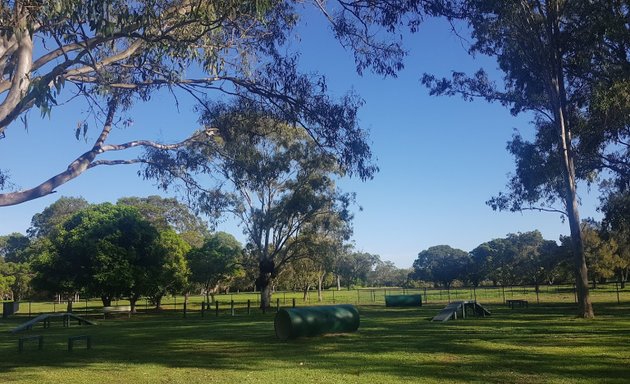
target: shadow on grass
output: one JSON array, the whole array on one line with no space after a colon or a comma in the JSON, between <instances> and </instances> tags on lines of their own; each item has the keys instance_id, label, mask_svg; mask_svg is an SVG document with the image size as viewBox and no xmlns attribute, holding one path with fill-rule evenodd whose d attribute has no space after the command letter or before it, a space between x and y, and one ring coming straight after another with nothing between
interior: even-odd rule
<instances>
[{"instance_id":1,"label":"shadow on grass","mask_svg":"<svg viewBox=\"0 0 630 384\"><path fill-rule=\"evenodd\" d=\"M361 307L361 325L358 333L305 338L284 342L276 340L273 329L273 314L229 317L209 317L191 316L187 319L166 314L139 315L128 319L101 320L98 325L64 328L59 323L48 329L38 328L23 334L10 335L7 331L18 325L20 320L13 319L0 323L0 370L7 372L30 366L67 368L103 364L107 367L132 364L149 364L167 367L262 371L277 368L310 369L336 372L358 376L376 374L411 380L478 382L515 382L542 383L554 380L617 383L626 383L630 374L630 348L627 343L630 336L630 305L600 304L596 309L600 317L590 321L574 318L575 308L569 305L545 305L514 309L494 306L491 317L434 323L428 321L442 306L430 306L417 309L386 309L382 307ZM36 350L36 344L27 344L25 353L17 354L17 340L21 335L44 335L45 345L43 352ZM82 343L71 353L66 351L67 337L86 333L92 336L93 350L84 350Z\"/></svg>"}]
</instances>

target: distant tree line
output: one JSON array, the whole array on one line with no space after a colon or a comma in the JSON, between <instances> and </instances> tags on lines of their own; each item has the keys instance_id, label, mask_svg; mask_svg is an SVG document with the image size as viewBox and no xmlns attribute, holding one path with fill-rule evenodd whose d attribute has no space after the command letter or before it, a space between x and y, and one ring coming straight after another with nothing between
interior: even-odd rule
<instances>
[{"instance_id":1,"label":"distant tree line","mask_svg":"<svg viewBox=\"0 0 630 384\"><path fill-rule=\"evenodd\" d=\"M428 284L437 287L449 288L454 284L466 285L476 287L483 285L502 286L533 285L538 293L540 286L562 283L571 283L575 281L572 250L569 237L561 236L559 244L552 240L546 240L538 230L529 232L513 234L486 242L468 252L445 245L433 246L420 252L414 262L410 280L417 285ZM590 280L594 290L598 284L611 280L619 281L624 289L630 270L630 254L628 246L627 228L621 228L607 217L602 223L589 219L581 222L581 228Z\"/></svg>"}]
</instances>

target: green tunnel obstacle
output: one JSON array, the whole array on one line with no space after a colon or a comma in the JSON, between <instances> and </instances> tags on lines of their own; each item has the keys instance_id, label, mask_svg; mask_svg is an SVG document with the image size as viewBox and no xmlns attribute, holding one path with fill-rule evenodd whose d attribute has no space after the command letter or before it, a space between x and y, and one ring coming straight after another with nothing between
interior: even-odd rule
<instances>
[{"instance_id":1,"label":"green tunnel obstacle","mask_svg":"<svg viewBox=\"0 0 630 384\"><path fill-rule=\"evenodd\" d=\"M280 339L285 340L305 336L314 336L329 333L344 333L353 332L358 329L360 322L359 310L352 305L333 305L331 306L317 306L280 309L275 318L274 324L276 336Z\"/></svg>"},{"instance_id":2,"label":"green tunnel obstacle","mask_svg":"<svg viewBox=\"0 0 630 384\"><path fill-rule=\"evenodd\" d=\"M422 306L422 300L421 295L418 294L414 295L389 295L385 296L385 303L386 307L403 307L418 306Z\"/></svg>"}]
</instances>

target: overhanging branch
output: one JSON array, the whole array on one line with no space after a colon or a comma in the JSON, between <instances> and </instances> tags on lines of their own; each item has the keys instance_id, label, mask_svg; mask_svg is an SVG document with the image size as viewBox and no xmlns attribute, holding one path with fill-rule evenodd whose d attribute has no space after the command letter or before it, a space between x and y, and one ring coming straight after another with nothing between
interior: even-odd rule
<instances>
[{"instance_id":1,"label":"overhanging branch","mask_svg":"<svg viewBox=\"0 0 630 384\"><path fill-rule=\"evenodd\" d=\"M86 152L77 158L63 171L52 177L35 187L25 190L0 194L0 206L9 206L18 204L39 198L55 192L56 188L68 182L84 172L88 169L101 165L121 165L130 164L145 163L148 161L141 159L115 160L94 160L97 156L103 153L111 151L119 151L139 146L144 147L149 147L164 150L174 150L182 147L193 141L212 136L215 132L215 129L207 128L180 142L172 144L163 144L146 140L139 140L117 145L115 144L108 145L102 144L109 134L117 105L117 100L111 100L106 121L102 132L92 149Z\"/></svg>"}]
</instances>

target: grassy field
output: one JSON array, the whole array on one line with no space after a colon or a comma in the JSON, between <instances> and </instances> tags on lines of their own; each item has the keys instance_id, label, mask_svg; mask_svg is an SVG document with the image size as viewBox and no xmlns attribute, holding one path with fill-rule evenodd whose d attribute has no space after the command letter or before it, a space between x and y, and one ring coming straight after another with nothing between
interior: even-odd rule
<instances>
[{"instance_id":1,"label":"grassy field","mask_svg":"<svg viewBox=\"0 0 630 384\"><path fill-rule=\"evenodd\" d=\"M589 321L574 318L574 305L563 303L532 305L528 308L510 309L498 304L489 305L493 316L438 323L428 321L443 305L430 304L418 309L387 309L380 305L362 305L359 333L332 335L281 342L275 338L273 327L274 313L261 314L257 310L248 316L241 311L237 316L201 317L199 313L191 314L185 319L176 312L148 313L97 321L99 325L63 327L54 323L47 330L40 326L15 336L7 332L27 318L15 317L0 322L0 383L7 383L287 383L506 383L627 383L630 376L630 304L619 305L615 302L596 304L597 319ZM27 335L44 335L44 350L38 351L35 342L26 343L24 353L17 353L18 337ZM66 346L68 336L91 334L94 348L86 350L82 341L69 353Z\"/></svg>"}]
</instances>

